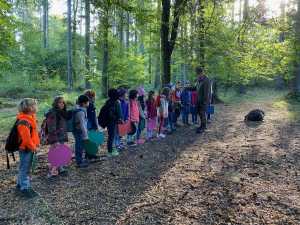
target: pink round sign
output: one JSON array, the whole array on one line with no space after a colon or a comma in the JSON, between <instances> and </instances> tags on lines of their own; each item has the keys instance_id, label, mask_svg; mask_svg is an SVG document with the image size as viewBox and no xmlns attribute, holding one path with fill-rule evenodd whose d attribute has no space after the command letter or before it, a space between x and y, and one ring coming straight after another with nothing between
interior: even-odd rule
<instances>
[{"instance_id":1,"label":"pink round sign","mask_svg":"<svg viewBox=\"0 0 300 225\"><path fill-rule=\"evenodd\" d=\"M148 119L148 129L150 130L154 130L156 127L156 119Z\"/></svg>"},{"instance_id":2,"label":"pink round sign","mask_svg":"<svg viewBox=\"0 0 300 225\"><path fill-rule=\"evenodd\" d=\"M48 160L52 167L56 167L65 166L69 164L70 164L72 157L72 150L67 146L63 144L59 144L61 145L52 146L49 151L48 154Z\"/></svg>"}]
</instances>

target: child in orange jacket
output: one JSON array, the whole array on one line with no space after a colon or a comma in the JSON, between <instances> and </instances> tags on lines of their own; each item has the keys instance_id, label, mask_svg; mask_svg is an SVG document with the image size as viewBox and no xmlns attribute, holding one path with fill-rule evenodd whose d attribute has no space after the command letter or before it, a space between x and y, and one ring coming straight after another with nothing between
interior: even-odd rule
<instances>
[{"instance_id":1,"label":"child in orange jacket","mask_svg":"<svg viewBox=\"0 0 300 225\"><path fill-rule=\"evenodd\" d=\"M17 116L17 128L19 140L21 140L19 147L19 156L20 158L19 171L17 179L17 190L24 196L30 198L35 197L37 194L31 187L29 175L33 159L33 155L36 151L40 143L39 134L38 135L36 115L37 108L37 104L36 100L30 98L26 98L21 101L18 107L19 112Z\"/></svg>"}]
</instances>

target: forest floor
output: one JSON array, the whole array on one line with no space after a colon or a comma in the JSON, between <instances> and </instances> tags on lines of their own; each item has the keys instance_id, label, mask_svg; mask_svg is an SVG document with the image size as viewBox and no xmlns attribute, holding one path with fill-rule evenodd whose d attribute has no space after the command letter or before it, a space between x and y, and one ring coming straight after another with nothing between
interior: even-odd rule
<instances>
[{"instance_id":1,"label":"forest floor","mask_svg":"<svg viewBox=\"0 0 300 225\"><path fill-rule=\"evenodd\" d=\"M11 170L7 170L4 154L0 157L0 224L42 224L67 224L134 225L143 224L184 225L201 224L205 225L272 224L300 224L300 134L300 122L291 116L294 106L270 96L266 96L253 100L246 100L233 104L217 105L216 114L206 133L201 135L195 135L195 127L180 127L175 133L164 140L151 142L124 152L117 158L104 159L90 165L87 169L77 169L73 164L69 167L69 175L50 181L46 178L47 169L45 149L39 156L40 163L33 177L32 185L41 196L31 200L25 200L17 196L14 191L16 170L16 164ZM244 124L243 119L245 114L253 108L262 108L266 113L265 123Z\"/></svg>"}]
</instances>

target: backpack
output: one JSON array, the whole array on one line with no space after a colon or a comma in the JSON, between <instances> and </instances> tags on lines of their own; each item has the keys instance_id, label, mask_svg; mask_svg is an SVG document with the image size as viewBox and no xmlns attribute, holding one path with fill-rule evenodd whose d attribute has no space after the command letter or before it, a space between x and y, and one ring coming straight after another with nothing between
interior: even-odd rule
<instances>
[{"instance_id":1,"label":"backpack","mask_svg":"<svg viewBox=\"0 0 300 225\"><path fill-rule=\"evenodd\" d=\"M83 112L83 110L81 109L71 109L73 110L69 110L68 113L69 114L67 122L67 132L74 132L76 129L76 125L75 118L77 113L81 111Z\"/></svg>"},{"instance_id":2,"label":"backpack","mask_svg":"<svg viewBox=\"0 0 300 225\"><path fill-rule=\"evenodd\" d=\"M107 101L101 109L98 117L98 121L99 125L103 128L106 128L108 125L108 123L117 119L115 108L115 104L110 103L112 102Z\"/></svg>"},{"instance_id":3,"label":"backpack","mask_svg":"<svg viewBox=\"0 0 300 225\"><path fill-rule=\"evenodd\" d=\"M24 125L30 129L30 133L32 133L32 128L30 124L25 120L16 120L16 122L15 123L11 129L9 134L6 140L5 148L6 152L7 165L7 169L10 169L9 156L9 154L11 154L13 158L14 161L16 161L15 159L14 152L18 151L20 146L21 142L17 129L19 125Z\"/></svg>"},{"instance_id":4,"label":"backpack","mask_svg":"<svg viewBox=\"0 0 300 225\"><path fill-rule=\"evenodd\" d=\"M42 145L48 145L48 131L47 120L47 116L42 122L41 127L40 134L39 132L40 140Z\"/></svg>"}]
</instances>

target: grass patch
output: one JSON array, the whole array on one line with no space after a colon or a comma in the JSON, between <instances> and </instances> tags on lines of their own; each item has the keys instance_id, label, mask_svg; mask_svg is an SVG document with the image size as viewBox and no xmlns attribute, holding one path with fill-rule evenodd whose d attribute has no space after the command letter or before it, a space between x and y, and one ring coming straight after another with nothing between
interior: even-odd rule
<instances>
[{"instance_id":1,"label":"grass patch","mask_svg":"<svg viewBox=\"0 0 300 225\"><path fill-rule=\"evenodd\" d=\"M223 100L225 104L237 104L241 103L245 101L252 102L256 102L269 101L271 102L277 99L281 98L287 94L287 91L278 91L274 89L264 89L254 88L256 89L248 90L246 94L239 94L233 89L231 89L227 91L220 90L220 95L219 97Z\"/></svg>"},{"instance_id":2,"label":"grass patch","mask_svg":"<svg viewBox=\"0 0 300 225\"><path fill-rule=\"evenodd\" d=\"M277 100L273 103L273 107L283 110L286 110L288 114L289 119L293 121L299 121L300 119L300 100L298 100L294 98L289 98L289 96L285 97L283 97Z\"/></svg>"},{"instance_id":3,"label":"grass patch","mask_svg":"<svg viewBox=\"0 0 300 225\"><path fill-rule=\"evenodd\" d=\"M45 113L52 107L52 103L55 96L60 95L62 95L65 99L67 103L69 109L73 108L75 106L76 100L81 93L82 95L82 92L53 92L48 95L41 98L40 99L40 95L37 95L38 103L38 111L37 115L39 123L41 123L44 118ZM2 134L7 135L7 134L12 126L16 118L18 101L16 99L0 98L0 125L2 132ZM106 100L102 98L97 98L96 105L98 112ZM28 96L31 97L33 96Z\"/></svg>"}]
</instances>

